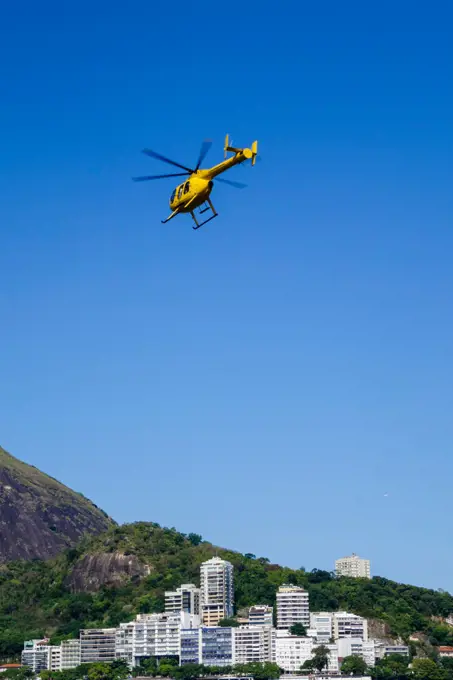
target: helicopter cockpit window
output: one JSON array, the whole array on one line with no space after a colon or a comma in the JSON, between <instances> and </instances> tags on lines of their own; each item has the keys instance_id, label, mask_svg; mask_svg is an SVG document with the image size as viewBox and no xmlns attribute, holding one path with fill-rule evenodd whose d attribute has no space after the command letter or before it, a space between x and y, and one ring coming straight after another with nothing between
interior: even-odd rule
<instances>
[{"instance_id":1,"label":"helicopter cockpit window","mask_svg":"<svg viewBox=\"0 0 453 680\"><path fill-rule=\"evenodd\" d=\"M179 188L178 194L178 198L182 198L181 197L183 190L183 186L182 184Z\"/></svg>"},{"instance_id":2,"label":"helicopter cockpit window","mask_svg":"<svg viewBox=\"0 0 453 680\"><path fill-rule=\"evenodd\" d=\"M190 183L188 180L185 184L184 189L184 193L188 193L190 187Z\"/></svg>"},{"instance_id":3,"label":"helicopter cockpit window","mask_svg":"<svg viewBox=\"0 0 453 680\"><path fill-rule=\"evenodd\" d=\"M173 202L175 198L176 193L176 189L174 190L173 191L171 195L170 202Z\"/></svg>"}]
</instances>

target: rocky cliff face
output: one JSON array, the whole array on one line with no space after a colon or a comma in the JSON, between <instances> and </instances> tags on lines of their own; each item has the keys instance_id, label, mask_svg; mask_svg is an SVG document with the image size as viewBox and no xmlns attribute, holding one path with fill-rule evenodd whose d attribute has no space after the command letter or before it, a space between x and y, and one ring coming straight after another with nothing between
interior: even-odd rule
<instances>
[{"instance_id":1,"label":"rocky cliff face","mask_svg":"<svg viewBox=\"0 0 453 680\"><path fill-rule=\"evenodd\" d=\"M102 586L118 586L126 582L139 580L150 573L151 569L139 561L135 555L125 555L118 552L104 553L88 554L79 559L66 580L65 585L73 592L96 592Z\"/></svg>"},{"instance_id":2,"label":"rocky cliff face","mask_svg":"<svg viewBox=\"0 0 453 680\"><path fill-rule=\"evenodd\" d=\"M45 559L52 557L65 548L72 546L86 533L95 534L106 530L114 523L107 515L87 499L35 468L16 459L0 447L0 562L13 560L38 558Z\"/></svg>"}]
</instances>

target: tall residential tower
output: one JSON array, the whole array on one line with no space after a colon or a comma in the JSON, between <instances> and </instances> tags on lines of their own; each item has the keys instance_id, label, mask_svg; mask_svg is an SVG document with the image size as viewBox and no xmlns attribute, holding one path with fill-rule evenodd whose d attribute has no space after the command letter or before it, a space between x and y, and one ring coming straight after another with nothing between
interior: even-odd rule
<instances>
[{"instance_id":1,"label":"tall residential tower","mask_svg":"<svg viewBox=\"0 0 453 680\"><path fill-rule=\"evenodd\" d=\"M309 596L308 592L301 587L293 585L283 585L278 589L276 598L277 602L277 628L282 629L288 629L293 625L297 623L303 624L307 629L310 625Z\"/></svg>"},{"instance_id":2,"label":"tall residential tower","mask_svg":"<svg viewBox=\"0 0 453 680\"><path fill-rule=\"evenodd\" d=\"M202 618L204 626L216 626L223 619L233 616L233 603L234 599L233 576L233 565L229 562L216 557L214 557L200 565L200 582L202 598Z\"/></svg>"}]
</instances>

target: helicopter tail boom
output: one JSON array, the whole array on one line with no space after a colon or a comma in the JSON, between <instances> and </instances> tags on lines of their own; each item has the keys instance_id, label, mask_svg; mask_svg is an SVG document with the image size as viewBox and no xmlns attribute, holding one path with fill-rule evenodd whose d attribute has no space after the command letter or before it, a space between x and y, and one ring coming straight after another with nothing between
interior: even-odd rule
<instances>
[{"instance_id":1,"label":"helicopter tail boom","mask_svg":"<svg viewBox=\"0 0 453 680\"><path fill-rule=\"evenodd\" d=\"M234 147L230 145L229 135L227 134L225 138L224 151L224 157L226 161L228 152L230 152L236 155L242 153L247 150L240 148ZM255 165L256 159L258 152L258 142L255 140L252 144L250 149L252 154L251 159L252 165Z\"/></svg>"}]
</instances>

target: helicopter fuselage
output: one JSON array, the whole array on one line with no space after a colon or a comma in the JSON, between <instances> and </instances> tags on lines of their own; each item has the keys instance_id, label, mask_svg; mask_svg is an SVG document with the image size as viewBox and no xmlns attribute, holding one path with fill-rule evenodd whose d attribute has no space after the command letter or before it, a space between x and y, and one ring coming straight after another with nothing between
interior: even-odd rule
<instances>
[{"instance_id":1,"label":"helicopter fuselage","mask_svg":"<svg viewBox=\"0 0 453 680\"><path fill-rule=\"evenodd\" d=\"M208 169L200 169L190 175L186 181L175 188L171 195L169 204L172 211L178 210L179 213L191 212L196 208L202 205L208 198L213 188L213 179L230 168L252 158L253 154L251 149L246 148L240 150L232 157Z\"/></svg>"}]
</instances>

